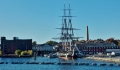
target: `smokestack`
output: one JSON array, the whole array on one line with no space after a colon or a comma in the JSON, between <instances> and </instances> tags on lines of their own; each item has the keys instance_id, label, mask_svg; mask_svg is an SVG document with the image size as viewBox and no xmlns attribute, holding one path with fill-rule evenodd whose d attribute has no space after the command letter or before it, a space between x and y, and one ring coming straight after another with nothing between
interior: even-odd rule
<instances>
[{"instance_id":1,"label":"smokestack","mask_svg":"<svg viewBox=\"0 0 120 70\"><path fill-rule=\"evenodd\" d=\"M89 36L88 25L87 28L87 42L89 40Z\"/></svg>"}]
</instances>

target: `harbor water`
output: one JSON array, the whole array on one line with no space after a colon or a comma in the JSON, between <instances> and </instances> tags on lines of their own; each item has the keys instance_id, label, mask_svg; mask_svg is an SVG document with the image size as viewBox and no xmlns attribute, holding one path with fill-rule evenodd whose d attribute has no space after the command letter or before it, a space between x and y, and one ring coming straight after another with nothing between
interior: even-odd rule
<instances>
[{"instance_id":1,"label":"harbor water","mask_svg":"<svg viewBox=\"0 0 120 70\"><path fill-rule=\"evenodd\" d=\"M110 66L111 63L104 62L100 61L89 60L83 59L78 58L78 59L65 60L58 58L53 58L41 57L37 57L35 61L33 57L30 58L0 58L0 62L4 62L4 64L0 64L0 70L120 70L120 66L119 66L116 64L112 63L113 65L114 66ZM56 63L60 63L58 62L65 63L72 63L71 65L59 65ZM89 63L89 65L75 65L74 63ZM26 64L26 62L39 62L39 64ZM56 64L41 64L41 62L52 62ZM12 62L23 62L23 64L12 64ZM107 65L105 66L100 66L100 64L104 64L103 63ZM92 65L92 63L96 63L97 64L96 66ZM7 65L6 63L7 61Z\"/></svg>"}]
</instances>

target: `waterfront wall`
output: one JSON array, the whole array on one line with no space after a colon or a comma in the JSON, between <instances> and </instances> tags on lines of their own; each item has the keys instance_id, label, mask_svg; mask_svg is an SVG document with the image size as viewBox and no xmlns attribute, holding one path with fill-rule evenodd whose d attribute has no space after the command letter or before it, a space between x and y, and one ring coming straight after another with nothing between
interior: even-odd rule
<instances>
[{"instance_id":1,"label":"waterfront wall","mask_svg":"<svg viewBox=\"0 0 120 70\"><path fill-rule=\"evenodd\" d=\"M17 55L0 55L0 58L15 58L26 57L24 58L29 57L34 57L31 55L19 55L21 56Z\"/></svg>"},{"instance_id":2,"label":"waterfront wall","mask_svg":"<svg viewBox=\"0 0 120 70\"><path fill-rule=\"evenodd\" d=\"M117 57L85 57L85 59L88 59L101 61L110 62L120 64L120 57L116 58Z\"/></svg>"}]
</instances>

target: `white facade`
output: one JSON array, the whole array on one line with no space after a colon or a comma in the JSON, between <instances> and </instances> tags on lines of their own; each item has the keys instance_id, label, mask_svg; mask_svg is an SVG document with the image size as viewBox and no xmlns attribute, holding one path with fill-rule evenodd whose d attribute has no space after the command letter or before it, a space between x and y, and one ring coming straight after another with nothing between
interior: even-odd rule
<instances>
[{"instance_id":1,"label":"white facade","mask_svg":"<svg viewBox=\"0 0 120 70\"><path fill-rule=\"evenodd\" d=\"M34 46L33 45L33 50L40 51L53 51L53 46L46 44L38 44Z\"/></svg>"},{"instance_id":2,"label":"white facade","mask_svg":"<svg viewBox=\"0 0 120 70\"><path fill-rule=\"evenodd\" d=\"M106 49L106 52L120 52L120 49Z\"/></svg>"}]
</instances>

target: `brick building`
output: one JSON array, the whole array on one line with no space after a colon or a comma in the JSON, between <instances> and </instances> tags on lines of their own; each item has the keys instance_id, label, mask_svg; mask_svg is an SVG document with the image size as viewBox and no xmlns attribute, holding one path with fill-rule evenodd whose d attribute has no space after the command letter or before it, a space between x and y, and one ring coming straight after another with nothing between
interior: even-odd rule
<instances>
[{"instance_id":1,"label":"brick building","mask_svg":"<svg viewBox=\"0 0 120 70\"><path fill-rule=\"evenodd\" d=\"M101 53L106 54L106 50L109 49L119 49L119 48L116 44L112 43L108 43L102 42L104 43L77 43L76 45L80 51L84 54L96 54Z\"/></svg>"},{"instance_id":2,"label":"brick building","mask_svg":"<svg viewBox=\"0 0 120 70\"><path fill-rule=\"evenodd\" d=\"M18 37L13 37L13 40L7 40L6 37L1 37L1 45L2 55L7 54L14 54L15 52L15 50L23 50L21 51L26 50L32 50L32 39L18 39Z\"/></svg>"}]
</instances>

